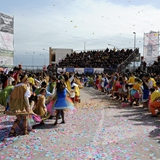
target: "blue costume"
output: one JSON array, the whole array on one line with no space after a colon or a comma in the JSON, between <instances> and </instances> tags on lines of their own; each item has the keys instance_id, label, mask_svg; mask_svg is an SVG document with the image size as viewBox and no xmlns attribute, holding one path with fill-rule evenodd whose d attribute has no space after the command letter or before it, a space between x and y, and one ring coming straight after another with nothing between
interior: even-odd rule
<instances>
[{"instance_id":1,"label":"blue costume","mask_svg":"<svg viewBox=\"0 0 160 160\"><path fill-rule=\"evenodd\" d=\"M61 92L57 92L57 99L53 105L52 107L54 110L58 110L69 109L74 110L75 109L73 104L72 101L73 100L71 100L66 96L67 94L67 89L66 88Z\"/></svg>"}]
</instances>

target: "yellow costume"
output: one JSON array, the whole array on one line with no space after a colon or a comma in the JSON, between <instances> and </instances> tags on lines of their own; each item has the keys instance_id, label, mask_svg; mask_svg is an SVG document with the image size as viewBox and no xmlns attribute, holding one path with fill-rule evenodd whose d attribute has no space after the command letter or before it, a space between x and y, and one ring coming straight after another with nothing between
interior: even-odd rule
<instances>
[{"instance_id":1,"label":"yellow costume","mask_svg":"<svg viewBox=\"0 0 160 160\"><path fill-rule=\"evenodd\" d=\"M27 108L27 104L25 99L24 97L25 93L27 98L28 97L31 95L29 95L30 93L27 88L27 85L23 84L19 84L16 86L15 87L11 93L10 97L9 106L10 106L9 111L10 111L16 114L23 114L28 113L27 110L28 110Z\"/></svg>"},{"instance_id":2,"label":"yellow costume","mask_svg":"<svg viewBox=\"0 0 160 160\"><path fill-rule=\"evenodd\" d=\"M75 97L75 101L80 101L80 90L78 85L74 83L73 82L72 87L74 87Z\"/></svg>"},{"instance_id":3,"label":"yellow costume","mask_svg":"<svg viewBox=\"0 0 160 160\"><path fill-rule=\"evenodd\" d=\"M42 117L44 117L46 113L45 110L46 106L45 105L45 96L40 94L38 97L38 101L37 101L35 109L33 110L35 114L40 115Z\"/></svg>"},{"instance_id":4,"label":"yellow costume","mask_svg":"<svg viewBox=\"0 0 160 160\"><path fill-rule=\"evenodd\" d=\"M16 130L15 130L18 125L19 127L20 122L23 121L23 129L24 129L23 133L24 135L28 134L27 125L28 114L32 113L30 112L31 108L29 103L29 99L31 92L30 94L29 88L28 90L26 83L27 85L27 76L22 76L21 79L21 83L15 86L12 92L11 93L9 103L9 107L10 105L9 111L6 111L6 114L11 115L16 115L17 118L13 124L13 125L9 134L9 135L14 136L16 135Z\"/></svg>"},{"instance_id":5,"label":"yellow costume","mask_svg":"<svg viewBox=\"0 0 160 160\"><path fill-rule=\"evenodd\" d=\"M140 89L141 85L140 83L135 83L132 88L133 89L139 91L141 90L141 87Z\"/></svg>"},{"instance_id":6,"label":"yellow costume","mask_svg":"<svg viewBox=\"0 0 160 160\"><path fill-rule=\"evenodd\" d=\"M66 88L67 88L69 92L71 89L71 84L69 80L67 80L68 81L65 81Z\"/></svg>"},{"instance_id":7,"label":"yellow costume","mask_svg":"<svg viewBox=\"0 0 160 160\"><path fill-rule=\"evenodd\" d=\"M133 76L129 77L128 83L132 83L131 84L135 83L135 78L136 77Z\"/></svg>"},{"instance_id":8,"label":"yellow costume","mask_svg":"<svg viewBox=\"0 0 160 160\"><path fill-rule=\"evenodd\" d=\"M80 78L75 77L74 80L74 81L79 87L79 89L82 89L83 87L79 79Z\"/></svg>"},{"instance_id":9,"label":"yellow costume","mask_svg":"<svg viewBox=\"0 0 160 160\"><path fill-rule=\"evenodd\" d=\"M71 82L69 78L69 72L66 72L66 76L68 77L68 80L65 81L66 88L67 88L69 92L71 89Z\"/></svg>"},{"instance_id":10,"label":"yellow costume","mask_svg":"<svg viewBox=\"0 0 160 160\"><path fill-rule=\"evenodd\" d=\"M160 92L157 90L155 91L151 94L151 102L154 102L156 98L160 97Z\"/></svg>"},{"instance_id":11,"label":"yellow costume","mask_svg":"<svg viewBox=\"0 0 160 160\"><path fill-rule=\"evenodd\" d=\"M156 87L156 82L154 78L150 78L149 81L150 83L150 80L153 84L153 87Z\"/></svg>"},{"instance_id":12,"label":"yellow costume","mask_svg":"<svg viewBox=\"0 0 160 160\"><path fill-rule=\"evenodd\" d=\"M33 85L35 85L35 82L33 78L31 77L29 77L28 80L28 82L32 84Z\"/></svg>"}]
</instances>

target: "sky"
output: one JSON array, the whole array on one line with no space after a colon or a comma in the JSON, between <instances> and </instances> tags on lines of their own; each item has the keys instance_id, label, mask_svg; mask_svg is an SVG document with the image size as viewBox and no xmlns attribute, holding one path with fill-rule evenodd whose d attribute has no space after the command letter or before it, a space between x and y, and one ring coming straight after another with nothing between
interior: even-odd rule
<instances>
[{"instance_id":1,"label":"sky","mask_svg":"<svg viewBox=\"0 0 160 160\"><path fill-rule=\"evenodd\" d=\"M14 52L15 56L14 61L15 65L22 63L22 65L32 65L33 61L35 66L41 66L46 62L47 66L49 62L49 47L56 48L67 48L76 51L84 50L84 46L86 50L96 50L116 47L117 48L132 48L135 46L140 48L140 52L143 56L143 41L144 33L148 33L151 31L160 31L160 23L159 19L160 15L160 0L0 0L0 12L14 17ZM136 40L136 44L134 44L134 37ZM133 33L136 32L136 37Z\"/></svg>"}]
</instances>

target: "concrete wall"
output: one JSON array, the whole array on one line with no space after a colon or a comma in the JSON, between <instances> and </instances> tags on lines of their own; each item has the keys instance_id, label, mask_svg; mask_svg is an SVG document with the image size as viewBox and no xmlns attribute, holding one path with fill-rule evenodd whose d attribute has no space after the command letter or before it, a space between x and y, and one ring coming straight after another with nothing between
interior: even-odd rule
<instances>
[{"instance_id":1,"label":"concrete wall","mask_svg":"<svg viewBox=\"0 0 160 160\"><path fill-rule=\"evenodd\" d=\"M51 48L50 46L49 51L49 61L50 65L52 63L56 64L54 63L59 63L59 61L65 58L67 54L71 55L69 54L73 53L73 49L64 49L58 48L60 49L56 48ZM52 61L53 56L55 53L55 61Z\"/></svg>"}]
</instances>

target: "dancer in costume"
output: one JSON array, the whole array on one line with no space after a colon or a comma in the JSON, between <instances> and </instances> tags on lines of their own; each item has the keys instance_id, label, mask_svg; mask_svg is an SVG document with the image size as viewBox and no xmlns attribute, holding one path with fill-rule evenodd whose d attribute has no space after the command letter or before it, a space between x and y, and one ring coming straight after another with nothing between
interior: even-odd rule
<instances>
[{"instance_id":1,"label":"dancer in costume","mask_svg":"<svg viewBox=\"0 0 160 160\"><path fill-rule=\"evenodd\" d=\"M136 106L139 106L139 102L138 104L139 100L140 94L142 94L141 84L141 80L137 78L135 78L135 84L133 86L130 91L130 105L131 107L134 101L136 102Z\"/></svg>"},{"instance_id":2,"label":"dancer in costume","mask_svg":"<svg viewBox=\"0 0 160 160\"><path fill-rule=\"evenodd\" d=\"M11 137L12 135L15 136L16 134L16 130L15 130L19 125L22 120L23 122L23 133L24 135L28 134L27 126L27 122L28 116L31 110L29 102L30 92L27 87L28 79L27 75L22 75L20 78L21 81L22 82L16 85L11 93L9 103L9 111L6 111L6 114L11 115L15 115L17 119L15 121L11 129L10 133Z\"/></svg>"},{"instance_id":3,"label":"dancer in costume","mask_svg":"<svg viewBox=\"0 0 160 160\"><path fill-rule=\"evenodd\" d=\"M29 74L28 77L28 82L32 93L33 92L35 91L37 87L36 88L34 77L33 79L34 75Z\"/></svg>"},{"instance_id":4,"label":"dancer in costume","mask_svg":"<svg viewBox=\"0 0 160 160\"><path fill-rule=\"evenodd\" d=\"M38 101L33 98L37 98L37 96L31 95L30 99L29 97L29 102L31 110L29 116L28 114L27 125L27 129L29 132L34 130L32 129L34 125L38 124L42 124L43 122L42 118L40 118L42 117L34 113L32 109L34 108L35 104L35 103ZM23 125L23 121L21 121L21 125L20 123L19 128L23 129L24 128Z\"/></svg>"},{"instance_id":5,"label":"dancer in costume","mask_svg":"<svg viewBox=\"0 0 160 160\"><path fill-rule=\"evenodd\" d=\"M10 85L4 88L0 93L0 104L4 106L5 108L5 112L7 109L8 104L7 106L7 104L9 100L9 95L10 97L11 92L13 89L15 85L15 80L14 82L13 80L12 85Z\"/></svg>"},{"instance_id":6,"label":"dancer in costume","mask_svg":"<svg viewBox=\"0 0 160 160\"><path fill-rule=\"evenodd\" d=\"M75 95L75 99L73 99L77 102L80 102L80 92L79 85L73 82L72 84L72 88L74 91Z\"/></svg>"},{"instance_id":7,"label":"dancer in costume","mask_svg":"<svg viewBox=\"0 0 160 160\"><path fill-rule=\"evenodd\" d=\"M45 101L46 89L44 88L43 87L40 91L40 93L37 97L37 104L36 102L34 109L33 107L33 112L41 117L42 119L46 117L47 111L46 104L45 106ZM41 123L42 124L44 124L43 119Z\"/></svg>"},{"instance_id":8,"label":"dancer in costume","mask_svg":"<svg viewBox=\"0 0 160 160\"><path fill-rule=\"evenodd\" d=\"M52 81L52 83L51 81L48 87L48 90L52 93L52 97L48 105L47 106L47 110L50 114L49 120L50 119L52 119L55 115L56 114L55 111L52 111L52 107L54 103L57 98L54 93L55 93L56 88L57 84L57 80L56 76L53 76Z\"/></svg>"},{"instance_id":9,"label":"dancer in costume","mask_svg":"<svg viewBox=\"0 0 160 160\"><path fill-rule=\"evenodd\" d=\"M152 117L157 117L156 111L157 109L160 113L160 82L156 82L157 90L156 90L152 93L150 97L150 101L149 106L151 114L152 112Z\"/></svg>"},{"instance_id":10,"label":"dancer in costume","mask_svg":"<svg viewBox=\"0 0 160 160\"><path fill-rule=\"evenodd\" d=\"M22 68L18 68L17 71L13 76L14 80L15 78L16 84L20 83L20 76L22 73Z\"/></svg>"},{"instance_id":11,"label":"dancer in costume","mask_svg":"<svg viewBox=\"0 0 160 160\"><path fill-rule=\"evenodd\" d=\"M56 80L57 80L56 76L53 76L51 79L51 81L48 86L47 89L50 93L54 93L54 92L56 88Z\"/></svg>"},{"instance_id":12,"label":"dancer in costume","mask_svg":"<svg viewBox=\"0 0 160 160\"><path fill-rule=\"evenodd\" d=\"M10 71L9 74L9 76L7 80L7 86L11 86L13 81L14 81L13 75L13 71Z\"/></svg>"},{"instance_id":13,"label":"dancer in costume","mask_svg":"<svg viewBox=\"0 0 160 160\"><path fill-rule=\"evenodd\" d=\"M82 89L83 87L81 83L79 78L75 75L74 78L74 82L78 85L79 89Z\"/></svg>"},{"instance_id":14,"label":"dancer in costume","mask_svg":"<svg viewBox=\"0 0 160 160\"><path fill-rule=\"evenodd\" d=\"M143 91L142 98L143 108L146 108L144 109L148 108L149 96L150 91L146 83L145 84L145 80L143 76L142 81L143 82L141 88L142 86L142 93Z\"/></svg>"},{"instance_id":15,"label":"dancer in costume","mask_svg":"<svg viewBox=\"0 0 160 160\"><path fill-rule=\"evenodd\" d=\"M52 108L52 110L56 110L57 112L56 116L56 120L54 124L55 125L57 125L58 120L59 116L60 113L62 117L62 122L60 123L65 123L64 114L64 110L67 109L75 110L74 106L71 100L67 97L67 92L70 96L70 92L67 89L65 84L64 81L60 80L58 80L57 85L56 93L57 95L57 99L53 105Z\"/></svg>"},{"instance_id":16,"label":"dancer in costume","mask_svg":"<svg viewBox=\"0 0 160 160\"><path fill-rule=\"evenodd\" d=\"M37 88L34 93L37 95L40 94L40 90L43 88L45 88L46 90L46 97L52 96L52 93L51 93L47 90L47 83L43 81L41 84L41 88Z\"/></svg>"},{"instance_id":17,"label":"dancer in costume","mask_svg":"<svg viewBox=\"0 0 160 160\"><path fill-rule=\"evenodd\" d=\"M66 72L66 74L63 74L64 79L66 87L67 87L68 91L72 90L71 89L71 83L74 79L74 73L69 79L69 72Z\"/></svg>"}]
</instances>

